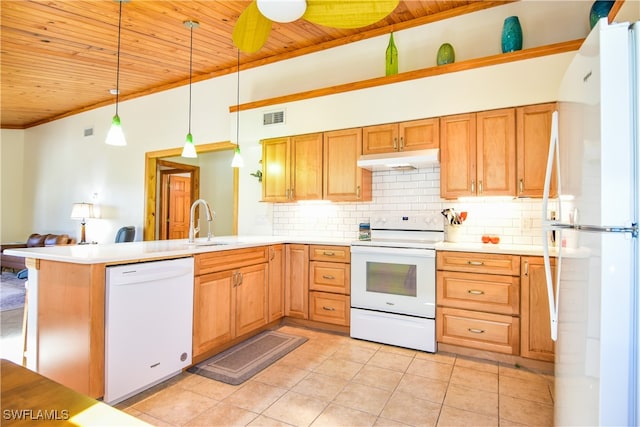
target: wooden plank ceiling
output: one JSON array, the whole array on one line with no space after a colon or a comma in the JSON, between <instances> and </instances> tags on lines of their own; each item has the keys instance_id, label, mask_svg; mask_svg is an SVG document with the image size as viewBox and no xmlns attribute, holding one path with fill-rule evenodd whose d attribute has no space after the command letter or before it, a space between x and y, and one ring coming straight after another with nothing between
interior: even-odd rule
<instances>
[{"instance_id":1,"label":"wooden plank ceiling","mask_svg":"<svg viewBox=\"0 0 640 427\"><path fill-rule=\"evenodd\" d=\"M1 56L0 93L1 108L0 127L6 129L23 129L115 102L115 97L108 92L116 86L117 34L119 2L112 0L13 0L2 2L0 14ZM121 43L120 99L125 100L187 84L189 80L189 30L182 21L197 20L201 26L193 32L193 82L236 71L237 51L231 40L233 26L250 1L210 0L193 1L133 0L123 4ZM361 29L347 30L322 27L303 20L284 24L275 23L266 45L258 53L241 55L242 69L258 66L327 48L495 6L506 2L470 0L407 0L400 3L393 13L380 22Z\"/></svg>"}]
</instances>

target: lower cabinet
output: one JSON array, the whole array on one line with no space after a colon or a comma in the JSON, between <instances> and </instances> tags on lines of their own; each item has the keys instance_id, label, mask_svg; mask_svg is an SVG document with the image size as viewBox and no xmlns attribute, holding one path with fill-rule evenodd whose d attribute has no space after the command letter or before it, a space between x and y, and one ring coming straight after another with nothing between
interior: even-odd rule
<instances>
[{"instance_id":1,"label":"lower cabinet","mask_svg":"<svg viewBox=\"0 0 640 427\"><path fill-rule=\"evenodd\" d=\"M308 314L309 266L309 246L302 244L286 244L285 277L285 307L284 314L289 317L303 319L308 319Z\"/></svg>"},{"instance_id":2,"label":"lower cabinet","mask_svg":"<svg viewBox=\"0 0 640 427\"><path fill-rule=\"evenodd\" d=\"M436 280L437 310L436 321L437 341L444 343L514 355L518 355L520 351L520 256L458 252L438 252Z\"/></svg>"},{"instance_id":3,"label":"lower cabinet","mask_svg":"<svg viewBox=\"0 0 640 427\"><path fill-rule=\"evenodd\" d=\"M437 253L437 317L436 321L438 342L483 350L520 356L524 358L554 362L554 343L550 337L550 324L545 271L543 257L441 251ZM551 268L555 272L555 259L551 258Z\"/></svg>"},{"instance_id":4,"label":"lower cabinet","mask_svg":"<svg viewBox=\"0 0 640 427\"><path fill-rule=\"evenodd\" d=\"M343 326L350 326L350 247L338 246L310 245L309 296L310 301L309 316L311 320Z\"/></svg>"},{"instance_id":5,"label":"lower cabinet","mask_svg":"<svg viewBox=\"0 0 640 427\"><path fill-rule=\"evenodd\" d=\"M284 317L284 294L285 272L285 244L278 245L273 245L269 247L269 297L268 310L269 316L268 321L271 322Z\"/></svg>"},{"instance_id":6,"label":"lower cabinet","mask_svg":"<svg viewBox=\"0 0 640 427\"><path fill-rule=\"evenodd\" d=\"M542 257L522 257L521 264L522 273L521 280L522 307L521 322L521 346L520 350L521 356L534 359L554 362L555 344L551 338L550 317L544 263ZM555 279L555 259L551 258L552 275Z\"/></svg>"},{"instance_id":7,"label":"lower cabinet","mask_svg":"<svg viewBox=\"0 0 640 427\"><path fill-rule=\"evenodd\" d=\"M194 284L193 355L194 359L203 354L240 336L266 325L269 317L268 288L269 269L267 246L234 251L214 252L196 256L196 273ZM224 253L217 262L214 258ZM204 271L214 271L209 273L199 274ZM229 265L235 268L228 269Z\"/></svg>"}]
</instances>

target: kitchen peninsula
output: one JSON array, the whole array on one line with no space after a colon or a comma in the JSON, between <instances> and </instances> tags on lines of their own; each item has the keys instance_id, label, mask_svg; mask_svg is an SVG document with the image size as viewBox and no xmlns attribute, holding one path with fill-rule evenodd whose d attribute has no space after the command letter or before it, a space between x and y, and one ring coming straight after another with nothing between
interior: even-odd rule
<instances>
[{"instance_id":1,"label":"kitchen peninsula","mask_svg":"<svg viewBox=\"0 0 640 427\"><path fill-rule=\"evenodd\" d=\"M12 255L25 257L29 273L27 312L27 338L25 358L27 367L47 377L94 398L103 397L105 385L105 310L106 268L110 266L191 257L195 260L195 274L206 273L208 277L216 274L230 283L219 282L227 292L236 295L230 280L223 273L235 277L247 263L265 267L275 259L281 264L270 269L262 268L260 278L263 292L258 293L264 298L263 312L256 313L259 323L248 321L249 329L231 333L231 338L243 339L260 331L283 316L267 316L272 310L266 306L270 302L267 271L282 271L280 277L275 278L272 285L276 303L284 304L284 259L282 255L283 239L271 236L255 236L243 237L230 236L213 238L210 242L205 237L189 244L186 240L174 240L20 249L8 251ZM321 245L328 248L348 246L349 242L328 239L311 241L286 239L286 242ZM208 357L211 352L200 352L194 351L193 364ZM194 333L194 343L201 342ZM245 283L252 279L249 272ZM148 303L153 304L153 294ZM198 313L197 303L193 312ZM215 259L224 260L216 264ZM277 248L280 255L276 258Z\"/></svg>"}]
</instances>

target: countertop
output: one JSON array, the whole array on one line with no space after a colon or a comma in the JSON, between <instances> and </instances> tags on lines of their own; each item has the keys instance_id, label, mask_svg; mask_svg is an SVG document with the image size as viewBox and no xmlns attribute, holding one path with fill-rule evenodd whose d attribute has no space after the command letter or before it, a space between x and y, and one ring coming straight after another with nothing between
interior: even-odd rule
<instances>
[{"instance_id":1,"label":"countertop","mask_svg":"<svg viewBox=\"0 0 640 427\"><path fill-rule=\"evenodd\" d=\"M190 244L186 239L176 240L167 240L121 243L74 245L65 245L45 247L6 249L5 254L22 257L81 264L112 264L133 262L156 259L164 259L184 257L202 253L285 243L313 244L349 246L353 239L340 239L316 237L303 238L299 237L255 236L222 236L212 238L210 242L205 238L197 238L195 244ZM543 246L525 245L439 242L435 247L437 251L454 251L507 254L530 256L543 256ZM557 253L557 248L552 247L549 252L554 257Z\"/></svg>"},{"instance_id":2,"label":"countertop","mask_svg":"<svg viewBox=\"0 0 640 427\"><path fill-rule=\"evenodd\" d=\"M197 238L195 244L188 243L187 239L165 240L122 243L74 245L64 245L45 247L7 249L3 253L21 257L80 264L96 264L105 263L109 264L124 263L156 259L165 259L191 256L195 254L284 243L314 244L348 246L352 240L315 237L307 238L266 236L218 236L207 242L207 238Z\"/></svg>"},{"instance_id":3,"label":"countertop","mask_svg":"<svg viewBox=\"0 0 640 427\"><path fill-rule=\"evenodd\" d=\"M150 425L124 412L118 410L104 403L86 396L8 360L2 359L0 367L2 374L1 394L3 414L2 426L64 425L105 426L148 426Z\"/></svg>"}]
</instances>

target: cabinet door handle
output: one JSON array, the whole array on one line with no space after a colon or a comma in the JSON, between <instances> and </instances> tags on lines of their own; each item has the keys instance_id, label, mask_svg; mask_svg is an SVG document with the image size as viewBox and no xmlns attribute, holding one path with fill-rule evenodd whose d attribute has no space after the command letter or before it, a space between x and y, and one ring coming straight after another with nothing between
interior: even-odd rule
<instances>
[{"instance_id":1,"label":"cabinet door handle","mask_svg":"<svg viewBox=\"0 0 640 427\"><path fill-rule=\"evenodd\" d=\"M467 291L468 294L475 295L484 295L484 291L479 290L475 290L471 289Z\"/></svg>"},{"instance_id":2,"label":"cabinet door handle","mask_svg":"<svg viewBox=\"0 0 640 427\"><path fill-rule=\"evenodd\" d=\"M291 198L289 196L290 191L291 190L287 189L285 191L285 199L289 200L287 199Z\"/></svg>"},{"instance_id":3,"label":"cabinet door handle","mask_svg":"<svg viewBox=\"0 0 640 427\"><path fill-rule=\"evenodd\" d=\"M293 199L295 198L294 193L294 188L291 188L290 193L290 199L294 200Z\"/></svg>"},{"instance_id":4,"label":"cabinet door handle","mask_svg":"<svg viewBox=\"0 0 640 427\"><path fill-rule=\"evenodd\" d=\"M335 278L335 276L331 275L323 275L322 277L325 279L330 280L334 280Z\"/></svg>"},{"instance_id":5,"label":"cabinet door handle","mask_svg":"<svg viewBox=\"0 0 640 427\"><path fill-rule=\"evenodd\" d=\"M476 266L480 266L484 265L484 262L482 261L467 261L468 266L469 265Z\"/></svg>"},{"instance_id":6,"label":"cabinet door handle","mask_svg":"<svg viewBox=\"0 0 640 427\"><path fill-rule=\"evenodd\" d=\"M404 149L404 142L403 137L400 137L400 151L403 151Z\"/></svg>"},{"instance_id":7,"label":"cabinet door handle","mask_svg":"<svg viewBox=\"0 0 640 427\"><path fill-rule=\"evenodd\" d=\"M479 194L482 194L483 192L483 187L482 180L479 180L478 184Z\"/></svg>"},{"instance_id":8,"label":"cabinet door handle","mask_svg":"<svg viewBox=\"0 0 640 427\"><path fill-rule=\"evenodd\" d=\"M398 149L397 138L397 137L393 139L393 149L396 150Z\"/></svg>"},{"instance_id":9,"label":"cabinet door handle","mask_svg":"<svg viewBox=\"0 0 640 427\"><path fill-rule=\"evenodd\" d=\"M523 191L524 183L523 184L523 179L520 179L519 182L519 191L522 195Z\"/></svg>"},{"instance_id":10,"label":"cabinet door handle","mask_svg":"<svg viewBox=\"0 0 640 427\"><path fill-rule=\"evenodd\" d=\"M233 287L237 287L238 283L238 272L234 272L232 277L232 281Z\"/></svg>"},{"instance_id":11,"label":"cabinet door handle","mask_svg":"<svg viewBox=\"0 0 640 427\"><path fill-rule=\"evenodd\" d=\"M528 276L529 272L529 265L528 261L525 261L524 264L524 276Z\"/></svg>"},{"instance_id":12,"label":"cabinet door handle","mask_svg":"<svg viewBox=\"0 0 640 427\"><path fill-rule=\"evenodd\" d=\"M359 186L357 186L356 191L356 197L359 198L361 197L361 187Z\"/></svg>"},{"instance_id":13,"label":"cabinet door handle","mask_svg":"<svg viewBox=\"0 0 640 427\"><path fill-rule=\"evenodd\" d=\"M270 254L269 259L270 261L274 259L275 255L275 251L273 247L269 247L269 250Z\"/></svg>"},{"instance_id":14,"label":"cabinet door handle","mask_svg":"<svg viewBox=\"0 0 640 427\"><path fill-rule=\"evenodd\" d=\"M475 334L481 334L485 332L485 330L473 328L468 328L468 331Z\"/></svg>"},{"instance_id":15,"label":"cabinet door handle","mask_svg":"<svg viewBox=\"0 0 640 427\"><path fill-rule=\"evenodd\" d=\"M475 193L475 180L472 180L471 183L471 193Z\"/></svg>"},{"instance_id":16,"label":"cabinet door handle","mask_svg":"<svg viewBox=\"0 0 640 427\"><path fill-rule=\"evenodd\" d=\"M335 256L335 253L331 251L323 251L323 255L328 256Z\"/></svg>"},{"instance_id":17,"label":"cabinet door handle","mask_svg":"<svg viewBox=\"0 0 640 427\"><path fill-rule=\"evenodd\" d=\"M335 308L327 306L323 306L322 309L328 311L335 311Z\"/></svg>"},{"instance_id":18,"label":"cabinet door handle","mask_svg":"<svg viewBox=\"0 0 640 427\"><path fill-rule=\"evenodd\" d=\"M241 285L243 282L243 275L240 271L239 273L238 271L239 281L238 285Z\"/></svg>"}]
</instances>

